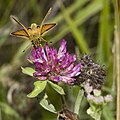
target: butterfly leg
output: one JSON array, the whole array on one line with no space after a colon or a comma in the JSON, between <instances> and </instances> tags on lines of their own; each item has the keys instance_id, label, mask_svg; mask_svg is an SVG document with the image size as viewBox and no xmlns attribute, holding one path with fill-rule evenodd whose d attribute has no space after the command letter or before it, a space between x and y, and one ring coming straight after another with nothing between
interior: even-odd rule
<instances>
[{"instance_id":1,"label":"butterfly leg","mask_svg":"<svg viewBox=\"0 0 120 120\"><path fill-rule=\"evenodd\" d=\"M39 45L41 47L39 42L35 40L30 41L32 42L32 46L33 48L37 48Z\"/></svg>"},{"instance_id":2,"label":"butterfly leg","mask_svg":"<svg viewBox=\"0 0 120 120\"><path fill-rule=\"evenodd\" d=\"M39 40L43 41L47 43L48 41L41 37L41 39Z\"/></svg>"},{"instance_id":3,"label":"butterfly leg","mask_svg":"<svg viewBox=\"0 0 120 120\"><path fill-rule=\"evenodd\" d=\"M34 40L32 44L35 46L33 47L42 47L41 40L39 39L35 39L37 40Z\"/></svg>"},{"instance_id":4,"label":"butterfly leg","mask_svg":"<svg viewBox=\"0 0 120 120\"><path fill-rule=\"evenodd\" d=\"M30 44L22 51L24 52L29 48L31 44Z\"/></svg>"}]
</instances>

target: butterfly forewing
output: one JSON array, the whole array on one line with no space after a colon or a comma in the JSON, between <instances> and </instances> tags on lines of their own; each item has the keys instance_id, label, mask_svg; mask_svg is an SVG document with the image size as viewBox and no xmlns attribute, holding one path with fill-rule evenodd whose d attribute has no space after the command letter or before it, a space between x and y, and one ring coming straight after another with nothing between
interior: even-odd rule
<instances>
[{"instance_id":1,"label":"butterfly forewing","mask_svg":"<svg viewBox=\"0 0 120 120\"><path fill-rule=\"evenodd\" d=\"M52 23L50 24L46 24L42 25L42 27L40 33L42 36L43 34L44 33L45 33L51 29L56 25L56 23Z\"/></svg>"},{"instance_id":2,"label":"butterfly forewing","mask_svg":"<svg viewBox=\"0 0 120 120\"><path fill-rule=\"evenodd\" d=\"M21 29L17 31L11 33L11 35L14 35L20 37L29 37L25 30L23 29Z\"/></svg>"}]
</instances>

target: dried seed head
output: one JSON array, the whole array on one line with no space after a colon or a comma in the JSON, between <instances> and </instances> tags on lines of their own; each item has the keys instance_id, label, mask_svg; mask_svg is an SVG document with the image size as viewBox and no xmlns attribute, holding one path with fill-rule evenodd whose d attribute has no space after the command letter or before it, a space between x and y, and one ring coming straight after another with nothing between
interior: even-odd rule
<instances>
[{"instance_id":1,"label":"dried seed head","mask_svg":"<svg viewBox=\"0 0 120 120\"><path fill-rule=\"evenodd\" d=\"M78 77L77 81L76 82L78 83L75 83L80 85L84 82L85 83L89 83L90 85L91 87L92 85L93 89L101 89L102 86L104 82L104 79L106 75L105 71L102 66L101 66L97 63L95 63L89 55L83 55L80 60L81 65L80 74Z\"/></svg>"}]
</instances>

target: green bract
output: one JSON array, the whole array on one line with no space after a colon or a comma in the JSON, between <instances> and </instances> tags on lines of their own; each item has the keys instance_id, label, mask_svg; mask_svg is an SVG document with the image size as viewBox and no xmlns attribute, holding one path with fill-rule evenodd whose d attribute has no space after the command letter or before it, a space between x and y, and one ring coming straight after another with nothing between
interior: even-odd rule
<instances>
[{"instance_id":1,"label":"green bract","mask_svg":"<svg viewBox=\"0 0 120 120\"><path fill-rule=\"evenodd\" d=\"M21 68L23 73L29 75L29 76L33 76L33 74L35 71L35 70L29 67L23 68L22 66Z\"/></svg>"},{"instance_id":2,"label":"green bract","mask_svg":"<svg viewBox=\"0 0 120 120\"><path fill-rule=\"evenodd\" d=\"M64 90L62 89L63 88L54 83L50 81L48 81L48 82L53 89L57 92L62 95L65 95Z\"/></svg>"},{"instance_id":3,"label":"green bract","mask_svg":"<svg viewBox=\"0 0 120 120\"><path fill-rule=\"evenodd\" d=\"M34 84L35 87L34 88L32 92L27 95L27 96L31 98L35 97L39 94L45 89L47 81L36 81Z\"/></svg>"},{"instance_id":4,"label":"green bract","mask_svg":"<svg viewBox=\"0 0 120 120\"><path fill-rule=\"evenodd\" d=\"M48 101L48 97L46 93L44 97L42 100L41 100L39 104L45 109L51 112L56 113L57 113L53 105Z\"/></svg>"}]
</instances>

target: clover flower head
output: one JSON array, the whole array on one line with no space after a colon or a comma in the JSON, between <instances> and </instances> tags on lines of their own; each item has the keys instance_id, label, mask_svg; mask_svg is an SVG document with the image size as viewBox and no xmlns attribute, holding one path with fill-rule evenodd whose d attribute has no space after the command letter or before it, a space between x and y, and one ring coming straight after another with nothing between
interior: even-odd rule
<instances>
[{"instance_id":1,"label":"clover flower head","mask_svg":"<svg viewBox=\"0 0 120 120\"><path fill-rule=\"evenodd\" d=\"M76 58L76 55L71 55L67 52L66 45L66 41L64 40L62 40L60 47L58 51L55 49L51 47L50 48L46 42L46 45L44 49L41 45L41 47L37 47L32 49L32 55L27 59L35 65L36 72L34 74L35 77L41 80L48 80L46 79L56 82L64 81L63 82L68 84L71 85L75 83L73 82L77 79L76 78L74 78L80 74L81 63L77 63L79 64L75 65Z\"/></svg>"}]
</instances>

